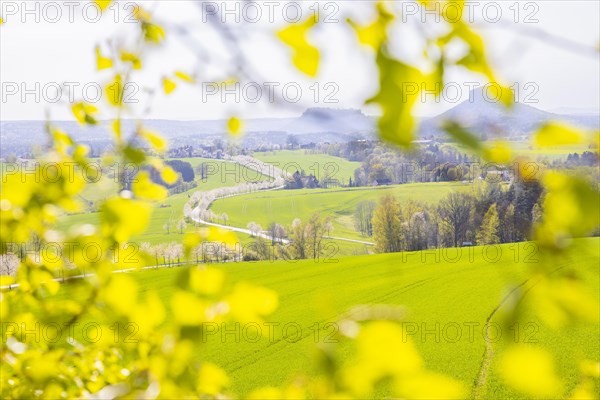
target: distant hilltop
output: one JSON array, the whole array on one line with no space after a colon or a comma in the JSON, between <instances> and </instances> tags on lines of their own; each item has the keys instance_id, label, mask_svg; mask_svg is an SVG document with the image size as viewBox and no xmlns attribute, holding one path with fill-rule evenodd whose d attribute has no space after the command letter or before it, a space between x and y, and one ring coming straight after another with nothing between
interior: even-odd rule
<instances>
[{"instance_id":1,"label":"distant hilltop","mask_svg":"<svg viewBox=\"0 0 600 400\"><path fill-rule=\"evenodd\" d=\"M355 109L344 109L322 108L315 107L305 110L301 116L293 120L284 130L296 134L317 133L321 132L324 133L355 134L367 134L374 131L375 127L375 120L363 114L361 110Z\"/></svg>"},{"instance_id":2,"label":"distant hilltop","mask_svg":"<svg viewBox=\"0 0 600 400\"><path fill-rule=\"evenodd\" d=\"M354 118L368 118L363 114L361 110L357 109L342 109L319 107L313 107L305 110L301 116L301 118Z\"/></svg>"},{"instance_id":3,"label":"distant hilltop","mask_svg":"<svg viewBox=\"0 0 600 400\"><path fill-rule=\"evenodd\" d=\"M524 137L532 133L541 123L551 120L565 121L575 125L590 129L598 129L600 124L599 115L572 115L556 114L541 110L525 103L517 102L507 109L501 102L488 95L484 94L482 88L478 88L470 92L469 98L443 113L434 117L422 119L419 129L419 137L432 137L445 135L441 127L445 121L456 121L476 134L488 137L498 136L505 137Z\"/></svg>"}]
</instances>

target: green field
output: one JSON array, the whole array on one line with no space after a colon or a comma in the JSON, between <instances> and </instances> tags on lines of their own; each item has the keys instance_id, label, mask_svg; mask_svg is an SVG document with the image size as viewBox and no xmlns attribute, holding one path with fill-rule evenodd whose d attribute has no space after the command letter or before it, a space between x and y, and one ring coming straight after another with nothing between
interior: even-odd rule
<instances>
[{"instance_id":1,"label":"green field","mask_svg":"<svg viewBox=\"0 0 600 400\"><path fill-rule=\"evenodd\" d=\"M590 148L586 145L581 144L577 145L568 145L545 147L542 148L534 146L529 141L512 141L507 142L514 152L516 156L520 156L539 161L545 160L549 161L558 160L565 160L569 154L576 153L581 154L587 151L597 152L599 150ZM454 148L464 153L468 153L469 149L463 145L455 143L450 143L443 145Z\"/></svg>"},{"instance_id":2,"label":"green field","mask_svg":"<svg viewBox=\"0 0 600 400\"><path fill-rule=\"evenodd\" d=\"M334 229L330 234L334 236L368 241L360 233L355 231L353 216L356 206L359 202L368 200L376 202L381 196L388 194L394 195L401 201L414 200L435 203L453 191L462 190L466 191L471 189L471 184L451 182L443 183L421 183L397 185L385 187L371 187L336 189L308 189L262 192L216 200L211 207L214 212L219 213L227 212L229 219L229 223L234 226L244 227L253 220L266 229L270 223L275 222L285 226L290 225L295 218L306 220L314 213L318 212L323 216L332 216Z\"/></svg>"},{"instance_id":3,"label":"green field","mask_svg":"<svg viewBox=\"0 0 600 400\"><path fill-rule=\"evenodd\" d=\"M352 162L343 158L332 156L325 154L312 154L302 150L280 150L282 151L268 152L265 153L257 152L252 155L257 159L274 165L288 173L292 174L298 170L304 170L307 175L312 174L316 176L319 180L326 176L339 180L341 184L347 185L350 178L354 179L354 171L361 166L361 162Z\"/></svg>"},{"instance_id":4,"label":"green field","mask_svg":"<svg viewBox=\"0 0 600 400\"><path fill-rule=\"evenodd\" d=\"M202 162L213 164L214 170L202 181L197 173L196 177L197 187L185 192L172 195L155 206L149 226L145 233L134 238L138 242L148 242L152 244L173 241L181 241L182 235L177 232L176 225L177 221L183 218L183 206L188 200L188 196L197 191L207 191L221 187L235 186L244 182L247 176L257 180L265 180L269 177L262 175L257 175L253 170L221 160L197 158L182 158L178 160L190 162L194 168ZM116 184L107 176L97 183L88 185L81 196L87 200L98 200L101 192L104 197L112 196L111 192L106 191L107 187L112 187L114 193L117 188ZM71 226L84 223L97 224L99 220L99 215L96 211L77 214L67 215L61 218L59 227L66 230ZM163 227L169 221L172 226L171 233L167 234ZM188 226L188 231L193 230L193 226Z\"/></svg>"},{"instance_id":5,"label":"green field","mask_svg":"<svg viewBox=\"0 0 600 400\"><path fill-rule=\"evenodd\" d=\"M407 307L403 327L416 326L418 330L412 337L430 370L446 374L462 381L469 388L477 377L485 347L483 329L486 319L500 303L509 290L531 278L535 264L525 264L526 256L537 256L531 243L501 245L501 258L495 262L484 261L481 247L442 250L418 253L374 255L344 258L332 263L301 261L293 263L283 262L234 263L215 265L226 272L229 285L241 281L246 281L275 290L279 295L279 308L268 320L275 324L270 337L266 326L257 342L244 335L244 325L238 327L230 323L227 327L233 333L226 334L221 330L208 336L206 345L199 340L194 355L221 365L233 379L232 393L242 395L253 389L267 385L280 386L296 373L313 374L316 341L321 343L337 326L325 328L323 324L330 321L338 321L342 314L353 306L387 304ZM576 385L577 355L596 361L600 358L599 326L595 324L579 324L568 334L545 327L535 316L525 314L520 321L522 328L528 324L538 328L532 335L529 328L523 328L516 340L512 329L503 328L504 339L493 343L495 358L510 341L536 340L536 345L550 349L557 357L558 372L567 379L565 387L568 391ZM598 299L599 284L600 238L575 240L574 253L562 263L575 266L592 294ZM159 269L130 274L139 282L142 291L155 290L167 304L175 287L174 283L181 269ZM486 383L483 398L510 399L523 397L502 385L492 371ZM283 336L283 328L290 323L298 324L302 333L296 337L297 329L288 331L288 337ZM529 296L536 293L535 278L525 284ZM70 286L66 284L61 290L63 296L74 296ZM463 331L458 341L456 331L445 329L458 324ZM385 388L380 388L377 397L386 396ZM475 326L472 337L468 332L468 324ZM436 332L436 323L441 333L425 333L425 329ZM492 322L503 323L497 317ZM452 258L459 262L448 262Z\"/></svg>"}]
</instances>

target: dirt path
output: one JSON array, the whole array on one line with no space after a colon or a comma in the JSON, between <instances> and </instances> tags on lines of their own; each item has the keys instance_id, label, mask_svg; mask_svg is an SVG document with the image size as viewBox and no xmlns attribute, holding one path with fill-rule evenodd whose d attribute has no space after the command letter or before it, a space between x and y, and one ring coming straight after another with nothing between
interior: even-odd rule
<instances>
[{"instance_id":1,"label":"dirt path","mask_svg":"<svg viewBox=\"0 0 600 400\"><path fill-rule=\"evenodd\" d=\"M493 346L488 334L491 321L497 312L513 295L517 291L530 281L527 279L519 285L512 289L491 312L488 316L484 328L484 332L486 332L485 339L486 345L482 359L478 375L474 385L473 394L473 398L477 400L483 399L485 386L489 370L494 354Z\"/></svg>"}]
</instances>

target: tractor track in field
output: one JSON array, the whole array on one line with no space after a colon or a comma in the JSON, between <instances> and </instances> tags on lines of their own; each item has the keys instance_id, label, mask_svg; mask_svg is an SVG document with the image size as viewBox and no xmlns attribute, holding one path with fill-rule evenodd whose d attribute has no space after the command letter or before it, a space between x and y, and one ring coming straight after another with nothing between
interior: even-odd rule
<instances>
[{"instance_id":1,"label":"tractor track in field","mask_svg":"<svg viewBox=\"0 0 600 400\"><path fill-rule=\"evenodd\" d=\"M494 350L489 337L487 334L491 321L497 312L513 295L517 291L527 284L532 279L530 278L524 281L520 284L512 289L498 304L487 317L484 327L484 332L486 332L485 339L485 344L486 344L482 358L479 371L474 382L473 395L474 400L479 400L483 398L483 391L486 384L490 366L494 356ZM537 281L523 292L523 297L539 282ZM553 270L550 275L567 266L569 264L565 264Z\"/></svg>"},{"instance_id":2,"label":"tractor track in field","mask_svg":"<svg viewBox=\"0 0 600 400\"><path fill-rule=\"evenodd\" d=\"M494 354L494 350L488 334L489 328L491 321L497 312L513 295L517 291L522 287L529 282L529 278L511 290L497 305L487 317L484 327L484 332L486 332L485 339L485 348L477 377L474 383L473 397L476 400L482 399L482 392L485 386L489 370Z\"/></svg>"},{"instance_id":3,"label":"tractor track in field","mask_svg":"<svg viewBox=\"0 0 600 400\"><path fill-rule=\"evenodd\" d=\"M386 294L380 296L375 299L375 301L380 302L384 301L398 294L402 294L407 292L421 287L431 282L441 278L435 278L431 277L429 278L423 279L413 282L395 290L393 290Z\"/></svg>"},{"instance_id":4,"label":"tractor track in field","mask_svg":"<svg viewBox=\"0 0 600 400\"><path fill-rule=\"evenodd\" d=\"M289 341L287 336L279 338L268 343L266 347L250 352L235 360L227 364L221 365L224 367L230 366L232 372L256 363L261 360L286 349L285 343L297 343L310 337L315 335L315 330L308 327L302 329L301 335L297 340ZM385 295L376 297L372 299L366 304L373 305L398 293L404 293L422 286L430 282L440 278L427 278L407 284L398 290L395 290ZM339 314L332 318L327 318L316 321L310 325L320 324L317 326L323 326L329 323L335 324L343 314ZM326 337L327 333L317 335L320 337ZM333 333L339 333L339 327L337 327ZM246 360L250 360L248 363L242 363ZM283 342L285 346L278 346ZM265 354L265 350L272 350ZM319 328L319 331L324 330Z\"/></svg>"},{"instance_id":5,"label":"tractor track in field","mask_svg":"<svg viewBox=\"0 0 600 400\"><path fill-rule=\"evenodd\" d=\"M307 326L305 330L303 327L302 335L296 340L292 342L288 341L288 337L281 337L269 343L265 347L255 350L244 355L238 359L234 360L227 364L221 365L224 367L231 367L231 373L258 362L281 351L286 349L285 343L297 343L310 337L315 335L315 331ZM421 287L434 281L441 279L441 277L430 277L409 283L399 288L382 295L374 297L364 304L375 305L384 301L398 294L402 294ZM314 322L311 326L317 323L320 325L339 321L343 314L339 314L332 318L326 318ZM265 350L270 350L266 355ZM248 359L249 363L243 363ZM325 337L326 333L322 335Z\"/></svg>"}]
</instances>

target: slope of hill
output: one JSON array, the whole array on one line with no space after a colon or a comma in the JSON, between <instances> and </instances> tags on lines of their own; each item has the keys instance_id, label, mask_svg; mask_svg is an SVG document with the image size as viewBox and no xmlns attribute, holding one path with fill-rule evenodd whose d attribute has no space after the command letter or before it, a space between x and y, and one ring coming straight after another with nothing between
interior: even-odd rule
<instances>
[{"instance_id":1,"label":"slope of hill","mask_svg":"<svg viewBox=\"0 0 600 400\"><path fill-rule=\"evenodd\" d=\"M374 119L363 114L360 110L351 109L309 108L302 115L286 127L288 132L300 134L305 133L317 133L321 132L328 133L355 134L366 134L373 131L375 127Z\"/></svg>"},{"instance_id":2,"label":"slope of hill","mask_svg":"<svg viewBox=\"0 0 600 400\"><path fill-rule=\"evenodd\" d=\"M421 137L440 136L444 134L440 127L446 121L456 121L477 134L490 138L495 135L503 137L511 137L526 136L536 129L541 123L551 120L567 121L578 126L596 129L600 126L600 120L598 115L564 115L547 112L523 103L514 103L511 109L506 109L499 101L495 101L481 89L476 89L470 92L469 98L451 109L435 117L424 119L421 123L419 130Z\"/></svg>"},{"instance_id":3,"label":"slope of hill","mask_svg":"<svg viewBox=\"0 0 600 400\"><path fill-rule=\"evenodd\" d=\"M176 226L177 222L184 217L183 211L184 205L192 194L198 191L208 191L216 188L236 186L244 182L245 177L250 176L254 180L260 181L270 179L265 175L257 176L257 173L243 166L232 167L229 163L223 160L197 158L181 159L188 162L194 167L205 161L211 164L214 172L208 175L204 180L197 174L195 180L197 186L185 192L170 195L164 200L156 204L147 230L134 238L137 243L146 242L153 244L180 241L183 235L178 232ZM59 224L60 229L66 229L77 224L87 224L98 225L100 216L99 212L86 212L77 214L64 215L60 217ZM81 200L96 201L112 195L105 184L111 184L116 191L116 185L107 178L97 183L90 184L82 195ZM164 228L165 224L169 224L172 228L168 234ZM195 229L191 224L187 228L187 232Z\"/></svg>"},{"instance_id":4,"label":"slope of hill","mask_svg":"<svg viewBox=\"0 0 600 400\"><path fill-rule=\"evenodd\" d=\"M471 190L472 185L458 182L440 182L438 183L421 183L374 187L345 188L335 189L305 189L265 192L259 192L228 198L219 199L213 203L210 209L219 214L227 213L229 217L229 224L233 226L244 227L251 221L256 222L267 228L271 222L275 222L287 226L296 218L306 221L315 213L332 217L333 229L330 235L349 239L364 240L372 240L372 238L364 238L355 228L353 215L357 204L362 201L370 201L377 202L379 198L387 194L391 194L403 201L409 199L436 203L450 192Z\"/></svg>"},{"instance_id":5,"label":"slope of hill","mask_svg":"<svg viewBox=\"0 0 600 400\"><path fill-rule=\"evenodd\" d=\"M240 397L259 387L271 385L277 387L297 373L309 375L315 374L315 349L319 343L334 346L340 339L338 322L348 310L358 305L375 306L385 304L388 311L400 306L404 312L402 327L415 343L428 368L461 380L468 389L476 379L485 349L485 322L511 288L530 279L534 269L524 258L532 253L532 243L500 245L500 258L491 263L480 247L340 258L332 262L306 260L291 262L230 263L215 267L226 271L229 286L239 282L249 282L275 290L279 295L279 308L269 319L270 325L258 323L216 325L217 329L196 342L193 352L195 357L214 362L223 367L232 379L234 398ZM519 341L535 340L537 346L560 350L557 360L558 372L567 379L565 389L568 394L577 383L577 354L592 361L600 358L599 325L583 324L569 336L545 326L533 315L525 315L518 335L496 318L491 319L502 331L502 340L493 341L494 357L498 357L505 345L517 337ZM578 271L592 295L597 297L600 280L598 268L600 238L576 239L575 251L567 264L577 265ZM166 304L176 290L180 269L165 268L131 274L145 291L156 291ZM487 378L482 399L520 399L524 397L503 385L499 378L492 374ZM61 295L76 300L85 294L65 284L61 289ZM533 280L524 286L528 297L535 294L536 286ZM388 394L383 385L375 398L385 398ZM532 334L526 323L536 328Z\"/></svg>"}]
</instances>

